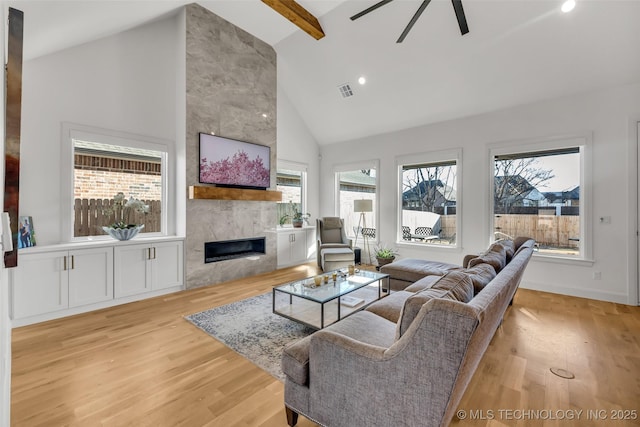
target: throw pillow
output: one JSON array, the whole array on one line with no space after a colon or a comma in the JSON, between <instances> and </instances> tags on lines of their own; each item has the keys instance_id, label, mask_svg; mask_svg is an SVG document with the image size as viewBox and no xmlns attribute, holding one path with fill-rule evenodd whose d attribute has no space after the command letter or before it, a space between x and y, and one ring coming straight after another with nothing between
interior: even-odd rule
<instances>
[{"instance_id":1,"label":"throw pillow","mask_svg":"<svg viewBox=\"0 0 640 427\"><path fill-rule=\"evenodd\" d=\"M498 252L494 251L491 248L484 253L477 257L470 260L468 266L470 268L482 263L486 263L492 266L497 274L506 264L506 252L503 247L499 247L502 249Z\"/></svg>"},{"instance_id":2,"label":"throw pillow","mask_svg":"<svg viewBox=\"0 0 640 427\"><path fill-rule=\"evenodd\" d=\"M492 266L486 263L480 263L464 271L470 278L473 284L475 294L481 291L489 282L495 278L497 274Z\"/></svg>"},{"instance_id":3,"label":"throw pillow","mask_svg":"<svg viewBox=\"0 0 640 427\"><path fill-rule=\"evenodd\" d=\"M494 244L498 244L504 247L506 252L506 261L508 264L514 255L515 250L514 241L509 239L502 239L504 240L499 240Z\"/></svg>"},{"instance_id":4,"label":"throw pillow","mask_svg":"<svg viewBox=\"0 0 640 427\"><path fill-rule=\"evenodd\" d=\"M440 298L460 301L466 303L472 299L474 294L473 284L470 277L464 273L455 271L448 273L437 281L432 287L416 293L408 298L406 300L400 314L400 320L397 325L396 332L396 339L398 339L404 334L411 324L424 304L434 298Z\"/></svg>"}]
</instances>

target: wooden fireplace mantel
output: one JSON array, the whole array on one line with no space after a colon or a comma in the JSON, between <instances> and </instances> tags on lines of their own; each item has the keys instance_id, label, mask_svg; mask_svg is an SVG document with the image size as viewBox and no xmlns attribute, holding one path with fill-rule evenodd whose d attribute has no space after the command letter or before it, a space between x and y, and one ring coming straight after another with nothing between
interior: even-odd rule
<instances>
[{"instance_id":1,"label":"wooden fireplace mantel","mask_svg":"<svg viewBox=\"0 0 640 427\"><path fill-rule=\"evenodd\" d=\"M282 191L242 189L219 187L197 186L189 186L189 199L231 200L262 201L282 201Z\"/></svg>"}]
</instances>

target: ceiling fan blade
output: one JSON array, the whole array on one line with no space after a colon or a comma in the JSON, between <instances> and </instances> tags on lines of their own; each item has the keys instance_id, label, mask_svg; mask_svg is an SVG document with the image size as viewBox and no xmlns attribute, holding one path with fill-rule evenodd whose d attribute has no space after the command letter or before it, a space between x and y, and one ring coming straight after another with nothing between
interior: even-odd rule
<instances>
[{"instance_id":1,"label":"ceiling fan blade","mask_svg":"<svg viewBox=\"0 0 640 427\"><path fill-rule=\"evenodd\" d=\"M467 22L461 0L452 0L452 2L458 22L460 30L462 35L464 35L469 32L469 30Z\"/></svg>"},{"instance_id":2,"label":"ceiling fan blade","mask_svg":"<svg viewBox=\"0 0 640 427\"><path fill-rule=\"evenodd\" d=\"M411 29L414 25L427 6L430 2L432 0L424 0L412 18L409 22L404 30L398 39L396 43L402 43Z\"/></svg>"},{"instance_id":3,"label":"ceiling fan blade","mask_svg":"<svg viewBox=\"0 0 640 427\"><path fill-rule=\"evenodd\" d=\"M380 7L385 5L389 3L394 0L383 0L362 11L350 17L351 21L359 18L375 10Z\"/></svg>"}]
</instances>

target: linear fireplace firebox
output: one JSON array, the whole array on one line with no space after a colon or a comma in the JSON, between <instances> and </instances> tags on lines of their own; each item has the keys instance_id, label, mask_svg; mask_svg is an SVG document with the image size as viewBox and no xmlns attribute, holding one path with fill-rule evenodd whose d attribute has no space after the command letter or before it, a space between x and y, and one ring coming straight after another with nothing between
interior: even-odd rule
<instances>
[{"instance_id":1,"label":"linear fireplace firebox","mask_svg":"<svg viewBox=\"0 0 640 427\"><path fill-rule=\"evenodd\" d=\"M208 263L246 257L265 254L265 237L253 238L222 241L208 242L204 242L204 262Z\"/></svg>"}]
</instances>

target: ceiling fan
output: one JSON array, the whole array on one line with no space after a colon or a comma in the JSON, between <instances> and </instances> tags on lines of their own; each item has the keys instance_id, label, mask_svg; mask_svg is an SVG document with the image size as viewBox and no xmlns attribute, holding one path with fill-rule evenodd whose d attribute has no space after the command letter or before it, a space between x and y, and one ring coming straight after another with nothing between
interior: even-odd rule
<instances>
[{"instance_id":1,"label":"ceiling fan","mask_svg":"<svg viewBox=\"0 0 640 427\"><path fill-rule=\"evenodd\" d=\"M451 0L454 8L460 30L462 35L468 34L469 30L461 0ZM409 22L396 42L401 44L411 29L430 2L432 0L424 0L414 15ZM366 9L350 17L351 20L355 20L389 3L394 0L382 0Z\"/></svg>"}]
</instances>

